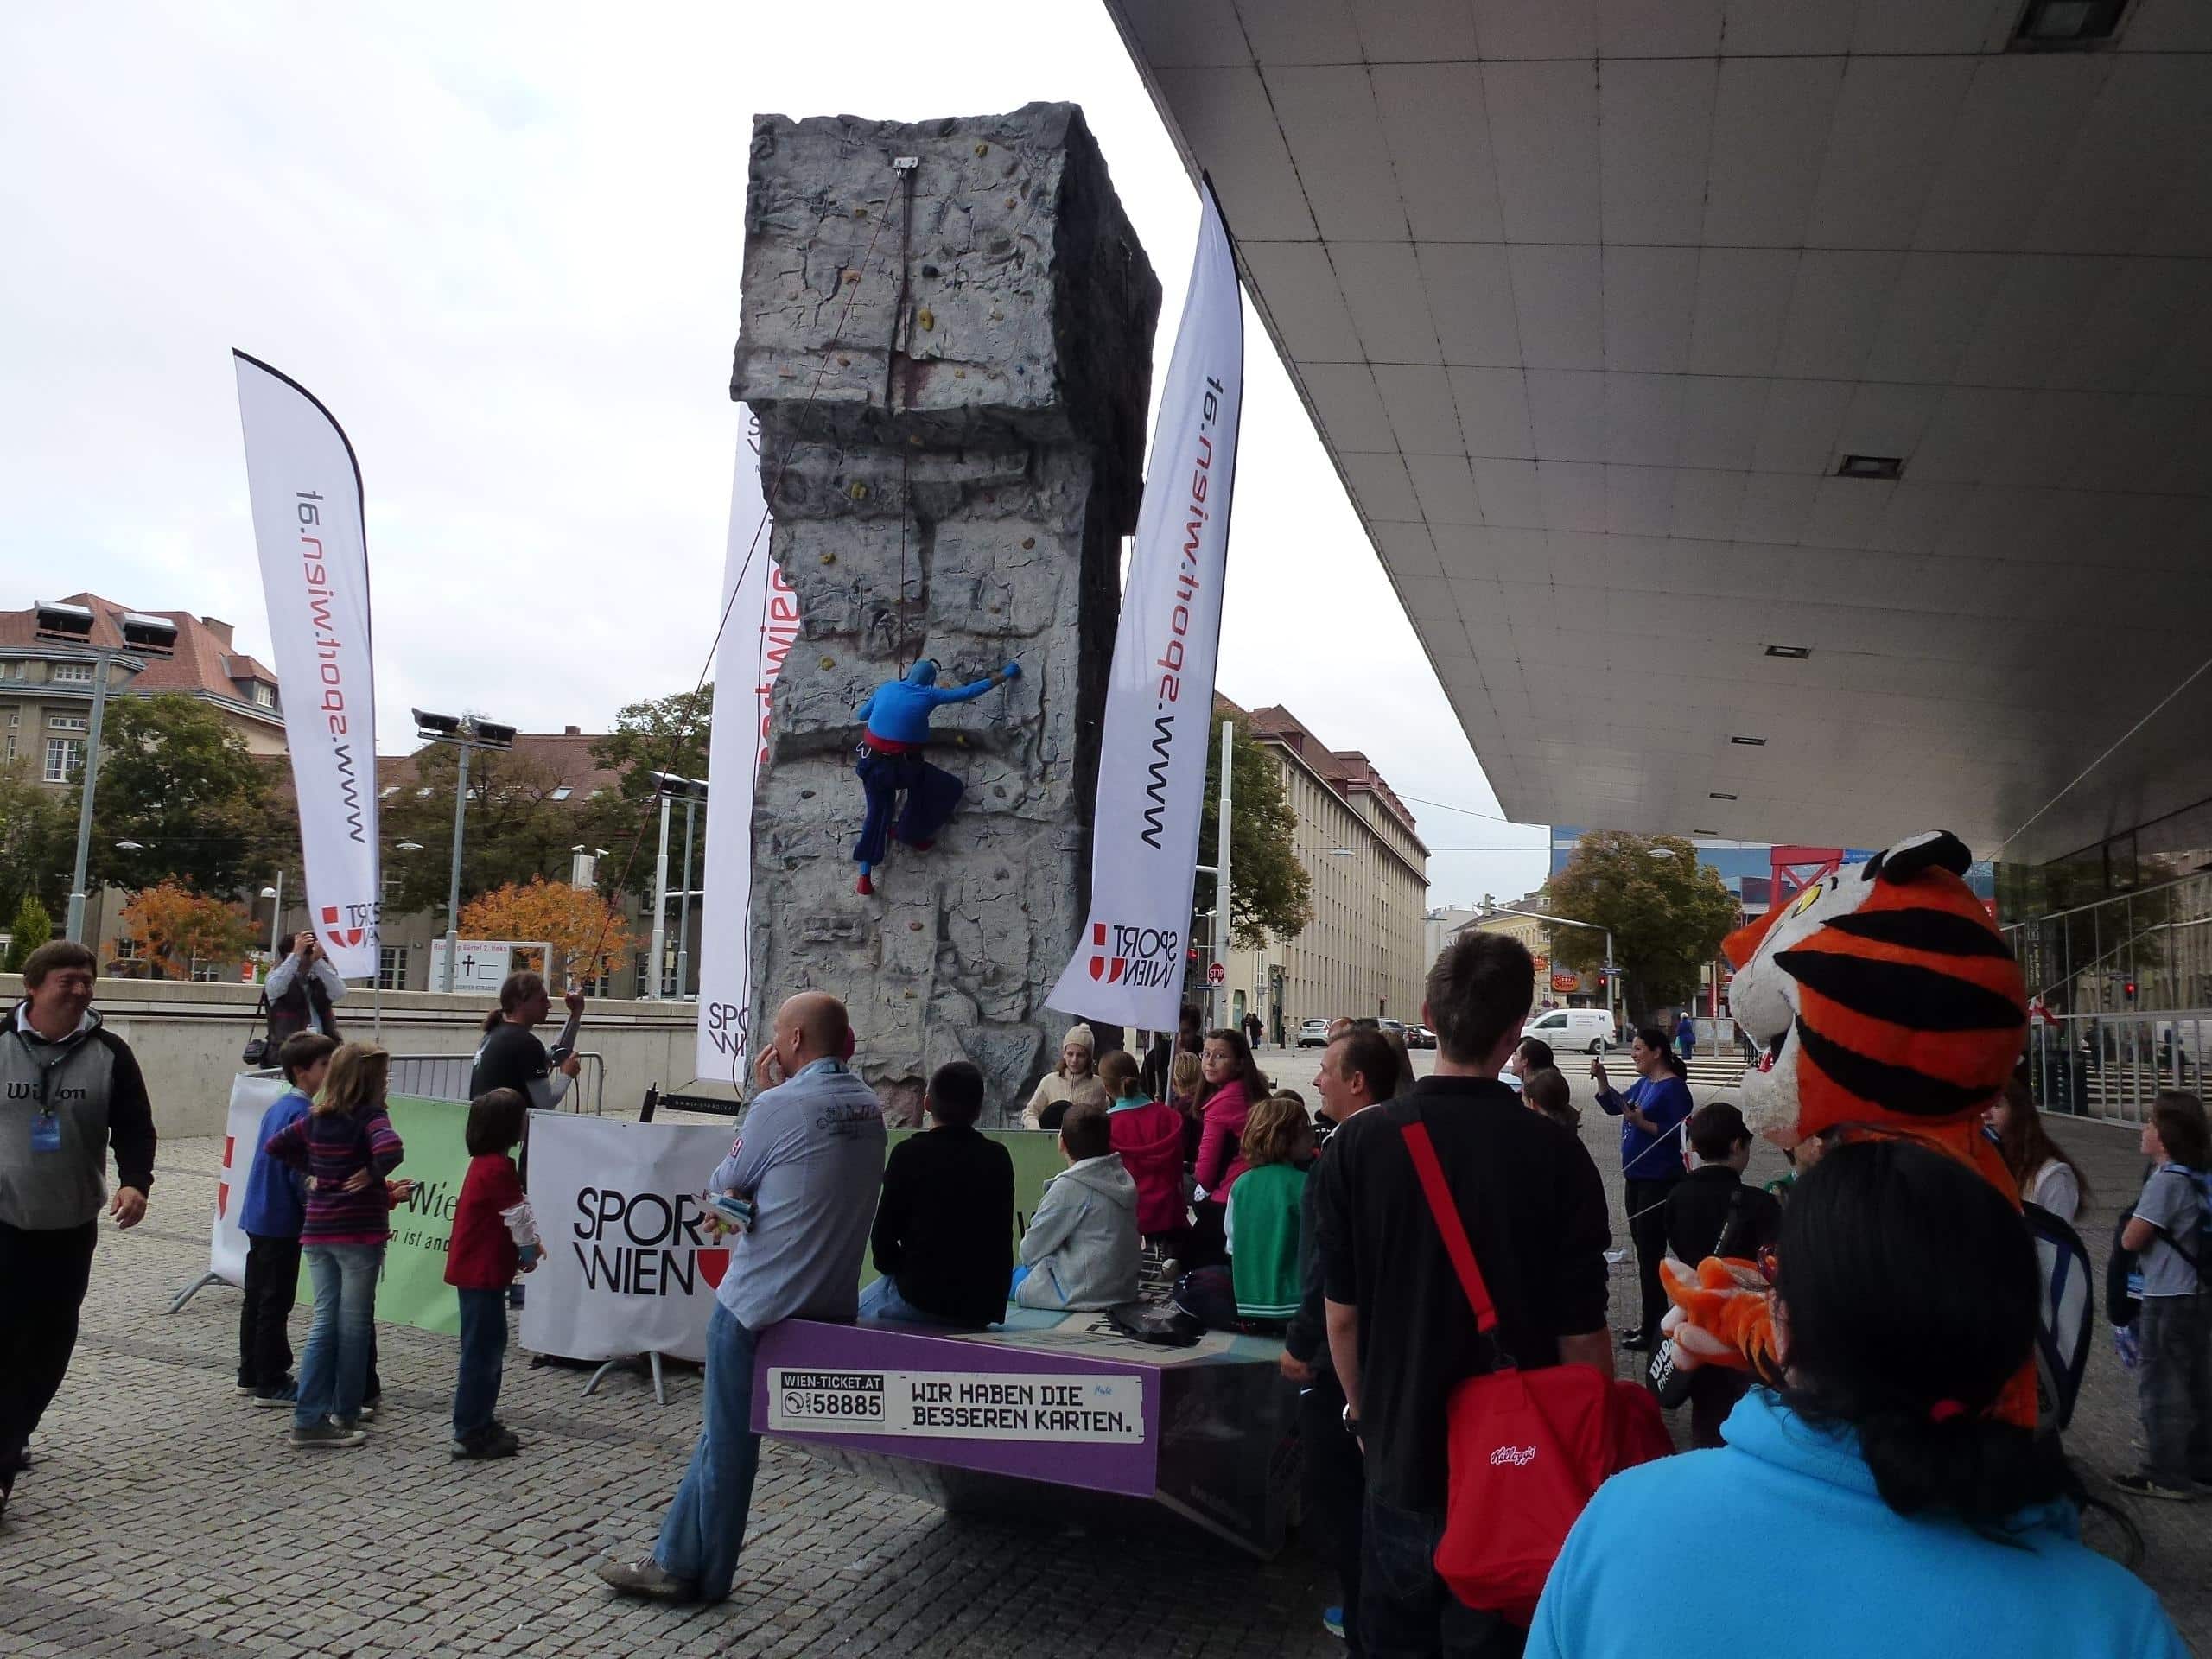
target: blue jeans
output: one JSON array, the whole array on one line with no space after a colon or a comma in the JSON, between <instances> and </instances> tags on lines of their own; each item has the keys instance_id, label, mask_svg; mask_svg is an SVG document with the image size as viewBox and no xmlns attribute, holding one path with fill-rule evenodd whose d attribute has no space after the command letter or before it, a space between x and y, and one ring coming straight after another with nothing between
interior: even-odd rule
<instances>
[{"instance_id":1,"label":"blue jeans","mask_svg":"<svg viewBox=\"0 0 2212 1659\"><path fill-rule=\"evenodd\" d=\"M454 1402L453 1427L456 1440L486 1429L493 1422L502 1378L504 1355L507 1342L506 1291L502 1289L460 1288L461 1344L458 1375Z\"/></svg>"},{"instance_id":2,"label":"blue jeans","mask_svg":"<svg viewBox=\"0 0 2212 1659\"><path fill-rule=\"evenodd\" d=\"M384 1255L383 1245L311 1245L303 1248L315 1292L314 1321L299 1365L295 1427L309 1428L328 1417L349 1424L359 1417L367 1375L376 1288Z\"/></svg>"},{"instance_id":3,"label":"blue jeans","mask_svg":"<svg viewBox=\"0 0 2212 1659\"><path fill-rule=\"evenodd\" d=\"M1500 1659L1522 1654L1526 1634L1495 1613L1472 1610L1459 1600L1434 1570L1433 1555L1443 1534L1445 1516L1395 1508L1369 1492L1365 1503L1358 1597L1363 1645L1367 1659Z\"/></svg>"},{"instance_id":4,"label":"blue jeans","mask_svg":"<svg viewBox=\"0 0 2212 1659\"><path fill-rule=\"evenodd\" d=\"M856 1317L868 1320L956 1327L959 1323L915 1306L900 1295L892 1277L887 1274L880 1277L861 1294Z\"/></svg>"},{"instance_id":5,"label":"blue jeans","mask_svg":"<svg viewBox=\"0 0 2212 1659\"><path fill-rule=\"evenodd\" d=\"M702 1600L725 1599L731 1589L744 1537L760 1455L760 1438L751 1421L758 1337L717 1301L708 1326L702 1432L687 1471L664 1522L653 1558L669 1574L694 1582Z\"/></svg>"}]
</instances>

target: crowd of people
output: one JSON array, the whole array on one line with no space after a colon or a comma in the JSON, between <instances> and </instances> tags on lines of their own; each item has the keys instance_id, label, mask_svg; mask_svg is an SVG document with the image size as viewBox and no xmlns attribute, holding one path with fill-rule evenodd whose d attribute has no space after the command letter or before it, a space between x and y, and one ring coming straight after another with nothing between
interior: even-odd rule
<instances>
[{"instance_id":1,"label":"crowd of people","mask_svg":"<svg viewBox=\"0 0 2212 1659\"><path fill-rule=\"evenodd\" d=\"M1656 1263L1719 1255L1770 1265L1777 1373L1708 1369L1691 1382L1691 1453L1626 1471L1604 1485L1569 1535L1528 1630L1460 1601L1434 1565L1446 1521L1448 1402L1462 1382L1497 1366L1616 1368L1607 1297L1612 1220L1565 1079L1546 1046L1521 1034L1534 995L1534 963L1517 942L1478 931L1439 956L1422 1012L1439 1044L1433 1074L1415 1081L1402 1043L1370 1024L1332 1027L1313 1082L1319 1112L1262 1072L1243 1027L1203 1030L1194 1014L1135 1055L1075 1027L1029 1109L1065 1161L1015 1243L1014 1165L982 1132L984 1077L962 1061L928 1080L927 1128L890 1151L878 1095L849 1065L855 1045L844 1006L822 992L794 995L776 1012L739 1138L707 1184L731 1253L709 1325L702 1433L651 1553L597 1568L618 1592L689 1603L729 1594L760 1458L752 1394L761 1332L791 1317L978 1328L1023 1309L1106 1310L1135 1300L1149 1261L1198 1324L1281 1335L1281 1374L1297 1390L1313 1534L1343 1586L1332 1618L1356 1654L1690 1653L1769 1645L1786 1609L1796 1651L2007 1648L2113 1655L2182 1650L2150 1592L2076 1540L2077 1486L2056 1440L1992 1410L2037 1339L2038 1265L2017 1208L1956 1160L1901 1139L1808 1138L1780 1198L1743 1182L1753 1137L1733 1104L1693 1106L1675 1033L1638 1030L1625 1089L1593 1062L1599 1107L1617 1117L1639 1291L1622 1346L1647 1349L1662 1335ZM277 1050L288 1090L266 1114L242 1212L248 1248L238 1385L256 1404L290 1408L289 1444L306 1452L359 1446L378 1405L372 1300L392 1208L409 1198L381 1049L339 1039L310 955L296 951L299 1019ZM144 1215L156 1151L151 1111L136 1060L92 1007L96 962L80 945L33 952L0 1044L0 1503L25 1467L29 1439L65 1375L104 1211L124 1228ZM575 1065L532 1034L551 1007L542 980L511 977L479 1052L447 1272L462 1320L452 1409L454 1456L512 1457L520 1442L497 1418L510 1287L540 1254L518 1151L528 1108L556 1100ZM2198 1263L2212 1228L2212 1135L2195 1096L2164 1094L2141 1133L2151 1170L2114 1242L2126 1282L2146 1452L2124 1491L2178 1500L2212 1478L2212 1363ZM1684 1619L1651 1619L1653 1516L1719 1516L1762 1548L1732 1554L1726 1590ZM1986 1124L2022 1195L2064 1220L2078 1214L2088 1185L2018 1089L1992 1103ZM1408 1148L1418 1125L1495 1304L1495 1331L1478 1325ZM296 1372L285 1324L303 1262L315 1307Z\"/></svg>"}]
</instances>

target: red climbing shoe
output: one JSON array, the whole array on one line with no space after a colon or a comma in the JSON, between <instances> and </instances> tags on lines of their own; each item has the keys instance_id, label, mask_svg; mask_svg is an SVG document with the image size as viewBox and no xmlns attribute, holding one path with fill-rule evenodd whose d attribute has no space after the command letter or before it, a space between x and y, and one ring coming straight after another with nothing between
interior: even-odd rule
<instances>
[{"instance_id":1,"label":"red climbing shoe","mask_svg":"<svg viewBox=\"0 0 2212 1659\"><path fill-rule=\"evenodd\" d=\"M864 872L859 875L855 884L855 893L861 896L872 896L874 891L870 875Z\"/></svg>"},{"instance_id":2,"label":"red climbing shoe","mask_svg":"<svg viewBox=\"0 0 2212 1659\"><path fill-rule=\"evenodd\" d=\"M912 850L918 852L926 852L934 847L934 838L906 842Z\"/></svg>"}]
</instances>

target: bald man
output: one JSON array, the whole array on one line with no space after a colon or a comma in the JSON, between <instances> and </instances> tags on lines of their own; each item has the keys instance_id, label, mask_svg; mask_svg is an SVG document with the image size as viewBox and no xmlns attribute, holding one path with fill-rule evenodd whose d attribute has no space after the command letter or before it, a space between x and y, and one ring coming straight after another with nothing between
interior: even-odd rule
<instances>
[{"instance_id":1,"label":"bald man","mask_svg":"<svg viewBox=\"0 0 2212 1659\"><path fill-rule=\"evenodd\" d=\"M752 1412L757 1340L766 1327L790 1317L852 1321L885 1158L886 1133L874 1090L845 1066L851 1039L847 1010L833 995L810 992L787 999L774 1017L771 1045L760 1055L755 1073L762 1087L743 1117L739 1139L711 1179L711 1190L751 1202L750 1229L732 1234L730 1257L708 1327L702 1431L653 1554L632 1564L603 1559L598 1576L623 1594L673 1602L720 1601L729 1594L741 1548L760 1451ZM719 1217L710 1215L706 1224L721 1234Z\"/></svg>"}]
</instances>

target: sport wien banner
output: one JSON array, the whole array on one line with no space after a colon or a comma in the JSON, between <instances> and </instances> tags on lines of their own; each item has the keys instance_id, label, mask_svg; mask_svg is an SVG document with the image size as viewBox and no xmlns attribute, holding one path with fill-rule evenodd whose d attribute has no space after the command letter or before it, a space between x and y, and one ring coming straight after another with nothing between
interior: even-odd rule
<instances>
[{"instance_id":1,"label":"sport wien banner","mask_svg":"<svg viewBox=\"0 0 2212 1659\"><path fill-rule=\"evenodd\" d=\"M1083 937L1048 1001L1052 1007L1107 1024L1173 1029L1180 1001L1208 747L1242 393L1243 321L1233 251L1208 186L1191 281L1154 433L1109 677L1093 832L1091 908Z\"/></svg>"},{"instance_id":2,"label":"sport wien banner","mask_svg":"<svg viewBox=\"0 0 2212 1659\"><path fill-rule=\"evenodd\" d=\"M542 1112L531 1115L529 1192L545 1256L528 1279L518 1340L528 1351L577 1359L597 1360L650 1352L702 1362L714 1294L729 1264L730 1248L707 1233L698 1198L734 1140L728 1124L644 1123Z\"/></svg>"},{"instance_id":3,"label":"sport wien banner","mask_svg":"<svg viewBox=\"0 0 2212 1659\"><path fill-rule=\"evenodd\" d=\"M722 593L723 624L716 652L704 862L696 1074L745 1087L746 1039L749 1027L753 810L757 771L766 760L771 691L800 626L796 595L770 554L771 528L760 485L758 427L742 404Z\"/></svg>"},{"instance_id":4,"label":"sport wien banner","mask_svg":"<svg viewBox=\"0 0 2212 1659\"><path fill-rule=\"evenodd\" d=\"M378 972L378 852L373 676L361 480L349 441L324 406L296 381L243 353L234 352L251 507L296 798L311 918L340 976L368 978Z\"/></svg>"}]
</instances>

